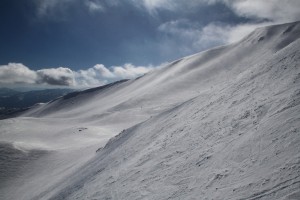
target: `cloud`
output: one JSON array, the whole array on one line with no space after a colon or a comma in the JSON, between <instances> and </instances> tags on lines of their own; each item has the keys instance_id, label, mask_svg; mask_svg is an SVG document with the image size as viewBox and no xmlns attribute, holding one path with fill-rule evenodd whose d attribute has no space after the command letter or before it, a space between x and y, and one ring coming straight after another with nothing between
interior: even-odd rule
<instances>
[{"instance_id":1,"label":"cloud","mask_svg":"<svg viewBox=\"0 0 300 200\"><path fill-rule=\"evenodd\" d=\"M24 65L19 63L10 63L7 65L0 65L0 83L3 84L11 84L24 83L31 84L35 83L37 78L37 74Z\"/></svg>"},{"instance_id":2,"label":"cloud","mask_svg":"<svg viewBox=\"0 0 300 200\"><path fill-rule=\"evenodd\" d=\"M96 12L100 11L98 12L103 12L105 11L105 7L101 4L99 3L101 2L88 0L84 2L86 3L85 4L90 12Z\"/></svg>"},{"instance_id":3,"label":"cloud","mask_svg":"<svg viewBox=\"0 0 300 200\"><path fill-rule=\"evenodd\" d=\"M122 66L114 66L109 69L105 67L105 66L101 64L98 64L93 67L85 70L80 70L76 72L75 73L76 86L80 87L89 86L94 86L106 84L110 82L116 81L122 79L130 79L143 75L153 69L155 68L152 66L144 67L146 66L135 66L131 64L125 64Z\"/></svg>"},{"instance_id":4,"label":"cloud","mask_svg":"<svg viewBox=\"0 0 300 200\"><path fill-rule=\"evenodd\" d=\"M243 24L232 26L227 26L228 28L224 30L223 37L226 37L227 40L226 41L227 43L231 43L236 42L242 39L250 33L257 28L262 27L274 24L271 22L262 22L264 23L260 23L254 24L255 23L250 24L250 23Z\"/></svg>"},{"instance_id":5,"label":"cloud","mask_svg":"<svg viewBox=\"0 0 300 200\"><path fill-rule=\"evenodd\" d=\"M114 74L102 64L98 64L96 65L92 68L96 69L94 70L100 73L102 77L107 78L115 78L115 74Z\"/></svg>"},{"instance_id":6,"label":"cloud","mask_svg":"<svg viewBox=\"0 0 300 200\"><path fill-rule=\"evenodd\" d=\"M179 3L175 0L171 1L173 0L129 0L129 2L135 6L139 7L143 9L146 9L149 13L154 14L158 14L156 13L157 9L164 9L171 10L175 10L178 4Z\"/></svg>"},{"instance_id":7,"label":"cloud","mask_svg":"<svg viewBox=\"0 0 300 200\"><path fill-rule=\"evenodd\" d=\"M172 54L174 51L174 49L176 49L176 53L181 55L181 56L189 54L199 50L197 45L196 44L201 34L201 28L197 24L192 22L187 19L177 19L179 20L174 20L166 22L160 25L157 29L163 37L162 36L162 41L160 45L160 49L162 52L162 54L168 57L168 54Z\"/></svg>"},{"instance_id":8,"label":"cloud","mask_svg":"<svg viewBox=\"0 0 300 200\"><path fill-rule=\"evenodd\" d=\"M282 22L295 21L300 19L300 13L299 9L300 5L300 0L284 0L286 1L278 0L191 0L187 1L175 0L128 0L137 5L143 5L143 7L150 11L161 9L172 10L178 12L182 12L185 10L181 8L197 9L197 6L205 5L210 5L218 3L222 3L225 4L234 11L237 15L242 16L253 18L262 19L267 19L276 22Z\"/></svg>"},{"instance_id":9,"label":"cloud","mask_svg":"<svg viewBox=\"0 0 300 200\"><path fill-rule=\"evenodd\" d=\"M65 68L61 67L57 68L45 69L35 71L30 69L26 66L20 63L10 63L7 65L1 65L0 68L0 84L41 84L53 85L66 86L70 86L74 85L74 76L72 70Z\"/></svg>"},{"instance_id":10,"label":"cloud","mask_svg":"<svg viewBox=\"0 0 300 200\"><path fill-rule=\"evenodd\" d=\"M252 17L260 19L266 19L270 20L274 22L286 22L295 21L300 19L300 10L299 12L300 5L300 1L298 0L284 0L286 1L278 0L269 0L265 1L259 0L237 0L233 1L225 0L221 0L223 1L230 7L232 8L235 13L241 16Z\"/></svg>"},{"instance_id":11,"label":"cloud","mask_svg":"<svg viewBox=\"0 0 300 200\"><path fill-rule=\"evenodd\" d=\"M96 0L84 0L80 1L74 0L32 0L34 3L36 7L36 12L38 17L40 18L44 18L58 20L64 20L67 15L70 11L67 9L72 9L76 8L81 9L84 8L88 11L92 13L99 12L103 12L105 11L105 7L102 2L104 1ZM111 2L107 3L106 4L106 5L111 6L119 5L115 2L118 0L111 0ZM74 5L77 4L75 8Z\"/></svg>"},{"instance_id":12,"label":"cloud","mask_svg":"<svg viewBox=\"0 0 300 200\"><path fill-rule=\"evenodd\" d=\"M162 45L167 47L166 52L168 49L172 52L175 47L181 54L186 55L199 51L204 50L209 48L227 43L229 40L229 32L233 29L229 26L224 24L218 24L212 23L205 26L201 26L195 22L190 21L187 19L181 19L177 20L171 21L161 24L158 28L158 32L159 31L165 35L165 41L168 41L168 43Z\"/></svg>"},{"instance_id":13,"label":"cloud","mask_svg":"<svg viewBox=\"0 0 300 200\"><path fill-rule=\"evenodd\" d=\"M187 1L177 0L123 0L125 1L117 0L84 0L80 1L74 0L31 0L36 4L38 16L50 16L54 17L58 15L62 15L67 13L66 10L76 3L81 7L83 5L91 12L99 11L102 12L114 6L121 6L129 3L130 4L143 10L147 10L151 14L156 13L162 10L167 10L175 12L183 13L187 11L192 12L197 12L197 8L200 6L209 5L220 3L224 4L232 10L236 15L261 20L269 20L277 23L280 22L287 22L300 20L300 12L299 10L300 4L299 0L259 0L191 0Z\"/></svg>"},{"instance_id":14,"label":"cloud","mask_svg":"<svg viewBox=\"0 0 300 200\"><path fill-rule=\"evenodd\" d=\"M70 4L74 2L74 0L33 0L33 1L35 4L37 10L36 10L38 17L42 18L47 17L55 18L56 19L62 17L64 14L65 10L69 8Z\"/></svg>"},{"instance_id":15,"label":"cloud","mask_svg":"<svg viewBox=\"0 0 300 200\"><path fill-rule=\"evenodd\" d=\"M197 8L200 6L209 5L220 3L224 4L234 12L237 16L244 17L251 19L252 22L242 23L233 25L231 24L221 23L217 21L213 21L203 27L199 26L195 21L193 22L188 19L182 19L170 20L169 22L165 22L158 27L159 32L169 33L169 39L172 38L176 41L181 41L181 45L180 49L184 52L202 50L215 46L238 41L258 27L269 25L277 23L282 23L300 20L300 0L288 0L284 1L280 0L269 0L265 1L261 0L192 0L188 1L172 0L140 0L139 2L143 4L146 9L152 13L162 9L170 10L174 12L184 13L187 8L191 12L197 12ZM137 0L130 0L133 2Z\"/></svg>"},{"instance_id":16,"label":"cloud","mask_svg":"<svg viewBox=\"0 0 300 200\"><path fill-rule=\"evenodd\" d=\"M211 23L204 27L203 27L196 45L208 46L211 45L215 46L224 44L233 43L238 41L242 39L246 36L251 32L257 28L260 27L266 26L272 24L271 22L263 22L265 23L261 23L253 24L249 23L234 25L230 25L222 23Z\"/></svg>"},{"instance_id":17,"label":"cloud","mask_svg":"<svg viewBox=\"0 0 300 200\"><path fill-rule=\"evenodd\" d=\"M86 87L90 87L102 85L122 79L131 79L143 75L148 72L155 68L152 66L135 66L132 64L125 64L122 66L114 66L109 69L101 64L97 64L90 68L83 70L74 71L68 68L62 67L54 68L42 69L35 71L30 69L26 66L20 63L10 63L7 65L0 65L0 84L11 85L15 84L48 85L63 86Z\"/></svg>"},{"instance_id":18,"label":"cloud","mask_svg":"<svg viewBox=\"0 0 300 200\"><path fill-rule=\"evenodd\" d=\"M70 86L74 85L74 75L72 70L68 68L59 67L59 68L44 69L36 71L37 77L38 77L36 81L37 84L46 84L51 85L66 86Z\"/></svg>"},{"instance_id":19,"label":"cloud","mask_svg":"<svg viewBox=\"0 0 300 200\"><path fill-rule=\"evenodd\" d=\"M192 10L197 9L197 5L210 5L218 3L223 3L233 11L236 15L249 18L255 20L251 23L237 24L236 25L222 24L217 22L213 22L203 27L196 26L198 24L190 25L193 23L187 19L181 20L170 21L163 24L158 28L159 31L168 32L174 35L177 35L177 38L185 39L189 45L201 45L205 48L210 46L214 46L218 44L222 44L239 40L243 37L248 34L256 28L259 27L276 23L280 23L300 20L300 0L288 0L284 1L280 0L269 0L265 1L259 0L193 0L189 1L165 0L142 0L143 4L149 9L166 9L173 10L180 13L183 7L188 7Z\"/></svg>"},{"instance_id":20,"label":"cloud","mask_svg":"<svg viewBox=\"0 0 300 200\"><path fill-rule=\"evenodd\" d=\"M188 12L196 8L196 6L200 5L204 5L208 3L206 0L191 0L187 1L177 0L127 0L130 2L134 5L139 7L148 11L152 14L155 13L159 10L166 10L180 12L184 12L188 11Z\"/></svg>"},{"instance_id":21,"label":"cloud","mask_svg":"<svg viewBox=\"0 0 300 200\"><path fill-rule=\"evenodd\" d=\"M140 76L150 71L150 70L154 68L150 66L149 67L139 66L135 66L131 64L126 64L123 66L114 66L113 69L113 73L118 77L120 77L126 79L130 79L135 77Z\"/></svg>"},{"instance_id":22,"label":"cloud","mask_svg":"<svg viewBox=\"0 0 300 200\"><path fill-rule=\"evenodd\" d=\"M255 29L259 27L270 25L272 24L272 22L250 23L231 25L225 23L215 22L210 23L205 26L200 26L197 22L193 22L187 19L180 19L167 22L162 24L158 27L158 31L165 35L164 41L161 46L161 50L170 54L171 54L176 47L176 53L183 55L188 55L197 52L205 50L213 47L227 44L237 42L243 38Z\"/></svg>"}]
</instances>

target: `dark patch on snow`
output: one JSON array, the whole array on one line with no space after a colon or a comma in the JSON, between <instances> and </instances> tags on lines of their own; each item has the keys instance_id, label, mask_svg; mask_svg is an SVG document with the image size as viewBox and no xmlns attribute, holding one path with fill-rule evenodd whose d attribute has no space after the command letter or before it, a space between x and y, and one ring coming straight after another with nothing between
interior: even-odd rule
<instances>
[{"instance_id":1,"label":"dark patch on snow","mask_svg":"<svg viewBox=\"0 0 300 200\"><path fill-rule=\"evenodd\" d=\"M196 163L197 166L199 167L205 163L205 162L211 158L211 156L205 156L205 157L201 159L201 160Z\"/></svg>"},{"instance_id":2,"label":"dark patch on snow","mask_svg":"<svg viewBox=\"0 0 300 200\"><path fill-rule=\"evenodd\" d=\"M263 37L260 37L258 40L258 42L262 41L266 38Z\"/></svg>"},{"instance_id":3,"label":"dark patch on snow","mask_svg":"<svg viewBox=\"0 0 300 200\"><path fill-rule=\"evenodd\" d=\"M287 29L286 29L285 33L290 33L288 34L282 34L283 39L281 41L276 47L277 52L278 51L286 47L295 41L299 38L300 38L300 29L299 24L293 24Z\"/></svg>"},{"instance_id":4,"label":"dark patch on snow","mask_svg":"<svg viewBox=\"0 0 300 200\"><path fill-rule=\"evenodd\" d=\"M287 28L283 33L284 34L286 34L292 31L296 25L297 24L293 24Z\"/></svg>"},{"instance_id":5,"label":"dark patch on snow","mask_svg":"<svg viewBox=\"0 0 300 200\"><path fill-rule=\"evenodd\" d=\"M4 109L0 110L0 120L12 118L17 117L24 113L26 111L30 109L30 107L28 108L12 108Z\"/></svg>"},{"instance_id":6,"label":"dark patch on snow","mask_svg":"<svg viewBox=\"0 0 300 200\"><path fill-rule=\"evenodd\" d=\"M145 76L146 74L143 75L136 78L134 79L137 80L138 80Z\"/></svg>"},{"instance_id":7,"label":"dark patch on snow","mask_svg":"<svg viewBox=\"0 0 300 200\"><path fill-rule=\"evenodd\" d=\"M78 128L79 133L80 132L88 129L84 127L79 127L81 128Z\"/></svg>"}]
</instances>

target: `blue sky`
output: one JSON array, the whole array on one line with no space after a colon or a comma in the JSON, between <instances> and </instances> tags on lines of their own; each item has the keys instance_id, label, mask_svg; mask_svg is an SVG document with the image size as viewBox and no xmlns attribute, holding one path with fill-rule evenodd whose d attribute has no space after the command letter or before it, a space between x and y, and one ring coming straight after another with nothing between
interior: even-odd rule
<instances>
[{"instance_id":1,"label":"blue sky","mask_svg":"<svg viewBox=\"0 0 300 200\"><path fill-rule=\"evenodd\" d=\"M0 41L0 85L14 85L18 84L43 85L92 86L104 84L118 79L135 77L167 62L216 46L237 41L256 27L276 23L280 23L299 20L300 1L294 0L281 1L277 0L262 1L258 0L189 0L185 1L175 0L21 0L0 0L0 22L1 26Z\"/></svg>"}]
</instances>

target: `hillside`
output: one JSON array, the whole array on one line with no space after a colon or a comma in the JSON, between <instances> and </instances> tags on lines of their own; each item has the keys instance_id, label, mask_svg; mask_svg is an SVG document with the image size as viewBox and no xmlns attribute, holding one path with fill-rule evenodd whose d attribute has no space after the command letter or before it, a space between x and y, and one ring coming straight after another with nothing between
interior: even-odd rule
<instances>
[{"instance_id":1,"label":"hillside","mask_svg":"<svg viewBox=\"0 0 300 200\"><path fill-rule=\"evenodd\" d=\"M74 91L75 90L69 89L47 89L45 90L40 90L24 92L15 92L5 93L5 95L1 95L0 98L0 107L9 108L26 108L32 106L37 103L45 103Z\"/></svg>"},{"instance_id":2,"label":"hillside","mask_svg":"<svg viewBox=\"0 0 300 200\"><path fill-rule=\"evenodd\" d=\"M84 92L73 93L46 104L34 107L20 117L0 121L1 132L0 137L1 144L0 191L0 199L290 199L300 199L300 123L299 119L300 107L300 22L259 28L238 43L216 48L174 61L167 66L134 80L126 80Z\"/></svg>"},{"instance_id":3,"label":"hillside","mask_svg":"<svg viewBox=\"0 0 300 200\"><path fill-rule=\"evenodd\" d=\"M7 118L14 116L16 116L21 112L39 103L46 103L57 98L67 94L74 91L73 89L51 89L37 90L22 92L6 88L0 88L0 119Z\"/></svg>"}]
</instances>

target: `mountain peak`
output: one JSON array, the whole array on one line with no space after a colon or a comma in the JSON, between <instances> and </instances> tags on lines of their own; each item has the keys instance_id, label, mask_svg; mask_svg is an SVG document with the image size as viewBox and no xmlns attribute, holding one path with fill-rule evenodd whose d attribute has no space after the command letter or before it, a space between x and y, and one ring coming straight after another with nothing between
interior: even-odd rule
<instances>
[{"instance_id":1,"label":"mountain peak","mask_svg":"<svg viewBox=\"0 0 300 200\"><path fill-rule=\"evenodd\" d=\"M261 27L256 29L242 40L243 42L252 44L267 43L271 41L273 46L274 50L277 51L283 48L299 38L300 32L300 21L295 22L276 25L272 25L264 27Z\"/></svg>"}]
</instances>

